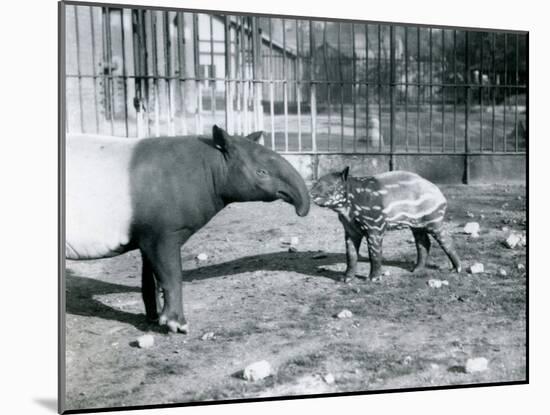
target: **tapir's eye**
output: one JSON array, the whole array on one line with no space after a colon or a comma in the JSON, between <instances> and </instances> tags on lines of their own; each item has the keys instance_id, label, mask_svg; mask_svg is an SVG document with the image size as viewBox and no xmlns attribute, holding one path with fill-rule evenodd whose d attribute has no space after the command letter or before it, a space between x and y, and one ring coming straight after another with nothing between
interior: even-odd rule
<instances>
[{"instance_id":1,"label":"tapir's eye","mask_svg":"<svg viewBox=\"0 0 550 415\"><path fill-rule=\"evenodd\" d=\"M269 174L268 171L267 171L263 169L258 169L256 172L258 176L263 177L268 175Z\"/></svg>"}]
</instances>

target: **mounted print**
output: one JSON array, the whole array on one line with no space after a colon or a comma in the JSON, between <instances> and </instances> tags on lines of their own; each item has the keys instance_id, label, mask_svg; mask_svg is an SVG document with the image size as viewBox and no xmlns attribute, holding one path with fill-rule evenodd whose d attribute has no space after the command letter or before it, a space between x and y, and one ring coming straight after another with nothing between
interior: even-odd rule
<instances>
[{"instance_id":1,"label":"mounted print","mask_svg":"<svg viewBox=\"0 0 550 415\"><path fill-rule=\"evenodd\" d=\"M66 413L349 394L527 383L527 256L528 32L333 19L73 2L59 2L60 20L60 349L59 410Z\"/></svg>"}]
</instances>

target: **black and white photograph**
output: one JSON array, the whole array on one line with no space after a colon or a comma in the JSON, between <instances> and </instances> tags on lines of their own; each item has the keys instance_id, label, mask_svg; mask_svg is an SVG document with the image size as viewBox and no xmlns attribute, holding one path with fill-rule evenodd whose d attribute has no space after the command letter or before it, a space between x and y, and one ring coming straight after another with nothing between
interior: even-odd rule
<instances>
[{"instance_id":1,"label":"black and white photograph","mask_svg":"<svg viewBox=\"0 0 550 415\"><path fill-rule=\"evenodd\" d=\"M242 12L218 11L101 3L59 2L60 158L59 411L63 413L253 401L523 384L528 383L528 265L529 32L498 27L480 28Z\"/></svg>"}]
</instances>

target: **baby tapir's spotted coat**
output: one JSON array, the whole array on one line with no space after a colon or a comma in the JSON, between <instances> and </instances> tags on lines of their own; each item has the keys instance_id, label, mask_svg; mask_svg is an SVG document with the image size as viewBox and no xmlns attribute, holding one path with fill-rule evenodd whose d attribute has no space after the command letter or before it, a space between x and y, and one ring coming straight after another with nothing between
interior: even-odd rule
<instances>
[{"instance_id":1,"label":"baby tapir's spotted coat","mask_svg":"<svg viewBox=\"0 0 550 415\"><path fill-rule=\"evenodd\" d=\"M416 174L403 171L388 172L374 176L357 178L349 176L349 167L340 173L333 173L325 175L316 183L311 192L313 200L317 205L329 208L337 212L345 230L347 263L347 268L343 280L348 281L356 275L357 257L363 235L367 240L371 266L369 278L374 279L380 277L381 271L382 247L383 237L386 230L408 227L412 230L417 248L417 262L414 271L424 268L431 244L428 234L432 236L440 245L451 261L455 269L460 272L461 268L460 261L453 248L451 239L443 230L442 225L447 206L447 201L437 186Z\"/></svg>"}]
</instances>

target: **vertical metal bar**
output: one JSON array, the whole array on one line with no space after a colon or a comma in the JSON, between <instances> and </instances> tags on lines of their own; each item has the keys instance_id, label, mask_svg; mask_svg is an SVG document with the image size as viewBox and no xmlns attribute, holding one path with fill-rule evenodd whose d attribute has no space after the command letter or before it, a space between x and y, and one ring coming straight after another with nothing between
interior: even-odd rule
<instances>
[{"instance_id":1,"label":"vertical metal bar","mask_svg":"<svg viewBox=\"0 0 550 415\"><path fill-rule=\"evenodd\" d=\"M134 97L133 102L136 113L136 134L139 139L143 136L140 123L141 107L141 96L140 85L141 81L140 64L139 58L140 56L139 48L140 50L138 31L138 15L139 11L135 9L131 10L132 20L132 41L133 57L134 79Z\"/></svg>"},{"instance_id":2,"label":"vertical metal bar","mask_svg":"<svg viewBox=\"0 0 550 415\"><path fill-rule=\"evenodd\" d=\"M310 48L310 85L311 83L310 92L311 118L311 124L312 146L312 152L317 152L316 131L316 86L314 80L314 68L315 62L314 53L315 41L312 21L310 19L309 24Z\"/></svg>"},{"instance_id":3,"label":"vertical metal bar","mask_svg":"<svg viewBox=\"0 0 550 415\"><path fill-rule=\"evenodd\" d=\"M248 17L242 17L242 29L241 34L242 38L241 45L242 60L241 69L241 78L243 89L243 105L244 115L243 134L249 134L249 116L248 112L249 88L247 76L248 64L247 48L248 46L248 36L245 23L248 19Z\"/></svg>"},{"instance_id":4,"label":"vertical metal bar","mask_svg":"<svg viewBox=\"0 0 550 415\"><path fill-rule=\"evenodd\" d=\"M409 77L408 73L409 73L408 63L409 59L408 44L408 26L404 26L404 43L405 65L405 142L406 152L409 152L408 131L408 102L409 98L408 93L409 81Z\"/></svg>"},{"instance_id":5,"label":"vertical metal bar","mask_svg":"<svg viewBox=\"0 0 550 415\"><path fill-rule=\"evenodd\" d=\"M469 145L469 107L471 91L470 59L469 40L469 33L467 30L465 33L465 47L466 61L465 68L466 74L465 78L466 82L466 88L465 123L465 142L464 171L464 176L463 180L466 185L470 182L470 169L469 162L470 162L468 154L470 150Z\"/></svg>"},{"instance_id":6,"label":"vertical metal bar","mask_svg":"<svg viewBox=\"0 0 550 415\"><path fill-rule=\"evenodd\" d=\"M379 133L379 137L382 138L382 126L381 97L381 51L381 25L379 24L377 25L378 33L378 64L377 69L378 75L377 79L378 83L377 92L378 90L378 111ZM379 152L383 151L382 150L382 139L379 139Z\"/></svg>"},{"instance_id":7,"label":"vertical metal bar","mask_svg":"<svg viewBox=\"0 0 550 415\"><path fill-rule=\"evenodd\" d=\"M235 20L235 27L236 25L235 34L235 69L234 76L235 80L234 82L236 90L236 109L238 116L235 121L236 122L236 126L235 130L237 134L242 133L241 123L242 119L241 101L242 89L242 85L240 81L240 73L239 69L241 66L241 55L240 57L241 49L240 44L242 40L241 38L242 28L242 18L236 15Z\"/></svg>"},{"instance_id":8,"label":"vertical metal bar","mask_svg":"<svg viewBox=\"0 0 550 415\"><path fill-rule=\"evenodd\" d=\"M518 89L519 81L519 36L517 33L515 36L515 82L516 86L515 91L515 119L514 123L515 127L515 151L518 152L519 150L519 143L518 112L518 101L519 87Z\"/></svg>"},{"instance_id":9,"label":"vertical metal bar","mask_svg":"<svg viewBox=\"0 0 550 415\"><path fill-rule=\"evenodd\" d=\"M433 125L433 32L432 28L429 28L429 84L430 82L429 89L429 101L430 99L429 106L429 151L431 152L433 151L432 147Z\"/></svg>"},{"instance_id":10,"label":"vertical metal bar","mask_svg":"<svg viewBox=\"0 0 550 415\"><path fill-rule=\"evenodd\" d=\"M368 153L369 147L369 131L368 126L370 113L369 108L369 48L369 38L368 33L369 25L365 23L365 53L366 51L365 60L365 70L366 92L366 106L365 110L366 114L365 128L366 140L365 139L366 145L366 150Z\"/></svg>"},{"instance_id":11,"label":"vertical metal bar","mask_svg":"<svg viewBox=\"0 0 550 415\"><path fill-rule=\"evenodd\" d=\"M185 59L184 44L185 40L184 23L184 16L183 12L179 11L177 13L177 17L178 45L179 69L179 78L180 94L181 112L182 134L187 136L187 126L185 118L186 114L185 101Z\"/></svg>"},{"instance_id":12,"label":"vertical metal bar","mask_svg":"<svg viewBox=\"0 0 550 415\"><path fill-rule=\"evenodd\" d=\"M417 151L420 152L420 116L421 112L420 107L420 91L421 79L420 46L420 27L417 26L417 130Z\"/></svg>"},{"instance_id":13,"label":"vertical metal bar","mask_svg":"<svg viewBox=\"0 0 550 415\"><path fill-rule=\"evenodd\" d=\"M353 152L355 153L357 150L356 146L357 136L357 121L356 123L357 115L357 87L356 80L357 82L356 66L357 54L356 56L355 33L355 24L351 23L352 49L352 76L353 80L352 89L353 115Z\"/></svg>"},{"instance_id":14,"label":"vertical metal bar","mask_svg":"<svg viewBox=\"0 0 550 415\"><path fill-rule=\"evenodd\" d=\"M288 124L288 87L286 69L286 56L287 52L286 45L286 20L282 18L283 52L282 62L283 64L283 89L284 111L284 124L285 146L285 150L287 153L289 149Z\"/></svg>"},{"instance_id":15,"label":"vertical metal bar","mask_svg":"<svg viewBox=\"0 0 550 415\"><path fill-rule=\"evenodd\" d=\"M157 32L157 20L156 11L151 11L151 21L152 43L152 59L153 73L155 101L155 134L157 137L160 136L160 94L158 82L159 81L158 64L158 52L157 43L158 39Z\"/></svg>"},{"instance_id":16,"label":"vertical metal bar","mask_svg":"<svg viewBox=\"0 0 550 415\"><path fill-rule=\"evenodd\" d=\"M232 118L232 101L230 88L231 70L231 43L230 22L230 18L227 14L224 17L224 63L225 81L224 85L225 111L225 120L224 118L225 126L229 134L233 134L233 129L230 121Z\"/></svg>"},{"instance_id":17,"label":"vertical metal bar","mask_svg":"<svg viewBox=\"0 0 550 415\"><path fill-rule=\"evenodd\" d=\"M479 97L480 129L480 152L483 152L483 129L484 125L483 114L483 97L485 90L483 85L484 73L484 64L483 66L484 53L483 46L484 42L483 33L480 32L479 35L480 41L480 45L479 49L480 53L480 66L478 84L479 82Z\"/></svg>"},{"instance_id":18,"label":"vertical metal bar","mask_svg":"<svg viewBox=\"0 0 550 415\"><path fill-rule=\"evenodd\" d=\"M327 94L328 116L328 131L327 146L327 150L330 150L331 132L331 85L329 75L329 64L327 61L327 42L326 37L327 27L327 23L328 22L324 21L323 34L323 49L325 69L325 78L327 82L326 84L327 88Z\"/></svg>"},{"instance_id":19,"label":"vertical metal bar","mask_svg":"<svg viewBox=\"0 0 550 415\"><path fill-rule=\"evenodd\" d=\"M129 137L128 112L128 103L127 80L127 76L126 53L125 36L124 15L124 8L121 8L120 11L121 38L122 46L122 63L123 79L122 77L123 84L124 106L125 127L126 137Z\"/></svg>"},{"instance_id":20,"label":"vertical metal bar","mask_svg":"<svg viewBox=\"0 0 550 415\"><path fill-rule=\"evenodd\" d=\"M197 13L193 13L193 25L194 59L195 68L194 69L196 89L197 98L196 119L196 134L203 134L202 121L202 86L200 72L200 42L198 26L199 22L198 15Z\"/></svg>"},{"instance_id":21,"label":"vertical metal bar","mask_svg":"<svg viewBox=\"0 0 550 415\"><path fill-rule=\"evenodd\" d=\"M253 44L253 76L254 98L255 126L255 130L263 130L263 121L262 123L263 111L261 102L262 94L262 85L261 81L263 72L262 67L261 51L262 43L261 35L259 30L258 17L252 17L252 24L253 32L252 36Z\"/></svg>"},{"instance_id":22,"label":"vertical metal bar","mask_svg":"<svg viewBox=\"0 0 550 415\"><path fill-rule=\"evenodd\" d=\"M504 33L504 83L505 87L503 89L504 95L503 104L504 102L503 117L503 147L504 151L507 151L507 138L506 133L507 125L506 118L507 106L508 84L507 56L507 46L508 41L507 37L507 33Z\"/></svg>"},{"instance_id":23,"label":"vertical metal bar","mask_svg":"<svg viewBox=\"0 0 550 415\"><path fill-rule=\"evenodd\" d=\"M395 141L395 94L396 88L395 81L396 77L395 56L395 26L390 24L390 161L389 165L390 171L395 170L395 161L394 157L395 147L394 149Z\"/></svg>"},{"instance_id":24,"label":"vertical metal bar","mask_svg":"<svg viewBox=\"0 0 550 415\"><path fill-rule=\"evenodd\" d=\"M209 78L216 78L216 74L214 72L214 45L213 22L213 15L210 15L209 23L210 37L210 65ZM211 95L211 107L213 123L216 123L216 79L210 79Z\"/></svg>"},{"instance_id":25,"label":"vertical metal bar","mask_svg":"<svg viewBox=\"0 0 550 415\"><path fill-rule=\"evenodd\" d=\"M147 135L151 137L151 129L149 113L149 90L150 92L148 74L149 74L147 56L146 52L147 46L146 15L151 11L143 10L138 10L138 32L139 50L140 72L143 77L140 81L141 93L140 97L146 101L146 114L144 114L147 124Z\"/></svg>"},{"instance_id":26,"label":"vertical metal bar","mask_svg":"<svg viewBox=\"0 0 550 415\"><path fill-rule=\"evenodd\" d=\"M107 74L104 75L105 93L105 108L109 107L110 123L110 131L111 135L114 135L114 99L112 89L112 69L111 49L110 29L109 31L110 23L110 12L108 7L102 8L102 23L103 41L104 61L104 65L107 65Z\"/></svg>"},{"instance_id":27,"label":"vertical metal bar","mask_svg":"<svg viewBox=\"0 0 550 415\"><path fill-rule=\"evenodd\" d=\"M490 92L492 93L492 117L491 124L492 146L492 151L494 152L496 151L495 130L495 114L496 98L496 94L497 88L494 86L497 84L496 79L496 36L494 31L492 34L491 49L493 74L492 79L492 87Z\"/></svg>"},{"instance_id":28,"label":"vertical metal bar","mask_svg":"<svg viewBox=\"0 0 550 415\"><path fill-rule=\"evenodd\" d=\"M458 75L456 65L456 60L457 38L457 31L456 28L453 32L453 64L454 86L454 97L453 120L453 150L456 154L457 148L457 136L456 132L457 116L457 109L458 87L458 78L457 80Z\"/></svg>"},{"instance_id":29,"label":"vertical metal bar","mask_svg":"<svg viewBox=\"0 0 550 415\"><path fill-rule=\"evenodd\" d=\"M77 75L79 95L79 104L80 126L80 130L83 134L84 130L83 100L82 95L83 94L82 83L81 65L80 42L79 27L78 10L78 6L73 6L75 23L75 39L76 43L77 65Z\"/></svg>"},{"instance_id":30,"label":"vertical metal bar","mask_svg":"<svg viewBox=\"0 0 550 415\"><path fill-rule=\"evenodd\" d=\"M271 137L272 149L275 150L275 129L274 106L274 93L273 70L273 53L272 30L272 18L269 18L269 63L270 61L269 68L269 77L270 81L269 85L270 89L270 110L271 132Z\"/></svg>"},{"instance_id":31,"label":"vertical metal bar","mask_svg":"<svg viewBox=\"0 0 550 415\"><path fill-rule=\"evenodd\" d=\"M296 18L295 22L296 40L296 58L295 73L296 91L297 111L298 133L298 151L302 152L302 140L301 117L301 85L300 80L301 78L299 74L300 72L300 45L299 28L298 21Z\"/></svg>"},{"instance_id":32,"label":"vertical metal bar","mask_svg":"<svg viewBox=\"0 0 550 415\"><path fill-rule=\"evenodd\" d=\"M338 46L337 61L339 70L340 90L340 121L341 129L340 146L341 152L344 152L344 90L343 75L341 57L342 50L341 41L341 24L339 21L337 24L338 31L337 32L337 42Z\"/></svg>"},{"instance_id":33,"label":"vertical metal bar","mask_svg":"<svg viewBox=\"0 0 550 415\"><path fill-rule=\"evenodd\" d=\"M91 42L92 52L92 65L93 85L94 103L95 115L96 133L100 134L99 133L99 111L97 97L97 74L96 51L96 45L95 32L93 7L89 7L90 23Z\"/></svg>"},{"instance_id":34,"label":"vertical metal bar","mask_svg":"<svg viewBox=\"0 0 550 415\"><path fill-rule=\"evenodd\" d=\"M112 134L116 133L115 132L115 127L114 123L116 99L115 101L115 85L113 73L112 45L111 26L111 13L109 8L105 8L107 9L106 18L106 32L107 52L109 68L110 90L111 114L111 126Z\"/></svg>"},{"instance_id":35,"label":"vertical metal bar","mask_svg":"<svg viewBox=\"0 0 550 415\"><path fill-rule=\"evenodd\" d=\"M442 151L445 152L445 106L446 102L445 93L445 86L441 86L442 104ZM442 36L441 57L441 73L446 73L446 68L444 68L446 58L445 49L445 29L441 29ZM442 77L440 77L440 80L443 81ZM443 85L446 82L442 82Z\"/></svg>"}]
</instances>

